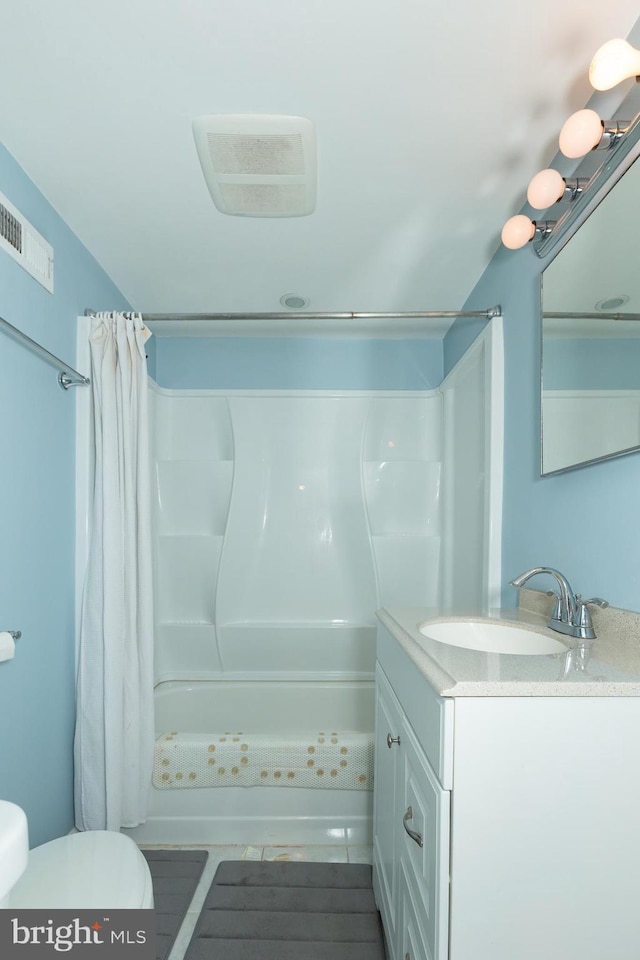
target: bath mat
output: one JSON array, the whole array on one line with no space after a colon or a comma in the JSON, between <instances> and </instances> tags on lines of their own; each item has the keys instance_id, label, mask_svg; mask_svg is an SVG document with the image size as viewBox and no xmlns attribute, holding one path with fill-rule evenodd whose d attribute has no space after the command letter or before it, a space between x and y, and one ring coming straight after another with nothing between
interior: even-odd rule
<instances>
[{"instance_id":1,"label":"bath mat","mask_svg":"<svg viewBox=\"0 0 640 960\"><path fill-rule=\"evenodd\" d=\"M381 922L373 896L371 865L332 863L223 861L218 868L185 955L185 960L385 960Z\"/></svg>"},{"instance_id":2,"label":"bath mat","mask_svg":"<svg viewBox=\"0 0 640 960\"><path fill-rule=\"evenodd\" d=\"M166 960L169 954L193 897L201 877L208 855L207 851L193 850L142 849L142 852L148 863L152 878L156 919L156 952L157 960Z\"/></svg>"},{"instance_id":3,"label":"bath mat","mask_svg":"<svg viewBox=\"0 0 640 960\"><path fill-rule=\"evenodd\" d=\"M162 735L156 740L154 761L153 784L156 789L177 789L236 786L304 787L318 789L371 790L373 786L373 733L356 731L297 732L289 735L226 733L182 733L174 731Z\"/></svg>"}]
</instances>

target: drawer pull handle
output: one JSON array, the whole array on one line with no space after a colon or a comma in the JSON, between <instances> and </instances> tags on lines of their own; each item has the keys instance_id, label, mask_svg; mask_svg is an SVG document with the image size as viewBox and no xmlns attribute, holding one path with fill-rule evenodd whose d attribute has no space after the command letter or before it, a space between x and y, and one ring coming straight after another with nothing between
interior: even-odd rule
<instances>
[{"instance_id":1,"label":"drawer pull handle","mask_svg":"<svg viewBox=\"0 0 640 960\"><path fill-rule=\"evenodd\" d=\"M407 824L413 817L412 807L409 806L403 818L403 827L410 838L416 842L419 847L423 848L423 838L421 834L410 829Z\"/></svg>"},{"instance_id":2,"label":"drawer pull handle","mask_svg":"<svg viewBox=\"0 0 640 960\"><path fill-rule=\"evenodd\" d=\"M388 733L386 740L388 748L390 749L394 743L400 745L400 736L392 737L391 733Z\"/></svg>"}]
</instances>

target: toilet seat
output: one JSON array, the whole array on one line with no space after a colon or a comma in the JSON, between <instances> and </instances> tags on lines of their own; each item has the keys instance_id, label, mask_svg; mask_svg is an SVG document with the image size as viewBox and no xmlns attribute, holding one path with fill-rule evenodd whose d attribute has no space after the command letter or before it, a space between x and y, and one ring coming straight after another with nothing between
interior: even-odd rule
<instances>
[{"instance_id":1,"label":"toilet seat","mask_svg":"<svg viewBox=\"0 0 640 960\"><path fill-rule=\"evenodd\" d=\"M110 831L87 831L64 836L37 847L30 851L26 870L9 894L9 908L70 908L74 909L97 908L113 909L128 908L153 908L152 880L147 862L134 841L126 835Z\"/></svg>"}]
</instances>

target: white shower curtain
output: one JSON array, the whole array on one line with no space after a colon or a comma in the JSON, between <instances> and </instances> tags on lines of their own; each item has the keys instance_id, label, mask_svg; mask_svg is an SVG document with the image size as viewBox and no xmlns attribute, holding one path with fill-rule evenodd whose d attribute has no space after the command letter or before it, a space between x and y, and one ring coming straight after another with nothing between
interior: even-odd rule
<instances>
[{"instance_id":1,"label":"white shower curtain","mask_svg":"<svg viewBox=\"0 0 640 960\"><path fill-rule=\"evenodd\" d=\"M93 501L89 532L90 542L83 600L77 680L77 714L74 753L76 826L81 830L131 827L145 821L152 772L154 741L153 708L153 616L146 358L144 344L150 334L138 314L100 313L91 322L90 336L92 396L95 451Z\"/></svg>"}]
</instances>

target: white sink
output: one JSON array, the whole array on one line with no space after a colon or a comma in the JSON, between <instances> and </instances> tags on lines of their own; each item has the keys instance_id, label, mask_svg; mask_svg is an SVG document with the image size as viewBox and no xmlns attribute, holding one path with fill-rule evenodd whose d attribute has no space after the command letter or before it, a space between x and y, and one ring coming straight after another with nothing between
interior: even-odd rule
<instances>
[{"instance_id":1,"label":"white sink","mask_svg":"<svg viewBox=\"0 0 640 960\"><path fill-rule=\"evenodd\" d=\"M417 626L422 635L438 642L458 647L492 653L523 655L545 655L566 652L567 646L561 642L538 632L509 623L498 621L476 620L461 620L457 621L434 622L426 621Z\"/></svg>"},{"instance_id":2,"label":"white sink","mask_svg":"<svg viewBox=\"0 0 640 960\"><path fill-rule=\"evenodd\" d=\"M23 810L15 804L7 801L0 800L0 909L4 906L9 893L27 867L28 855L28 832L27 819Z\"/></svg>"}]
</instances>

